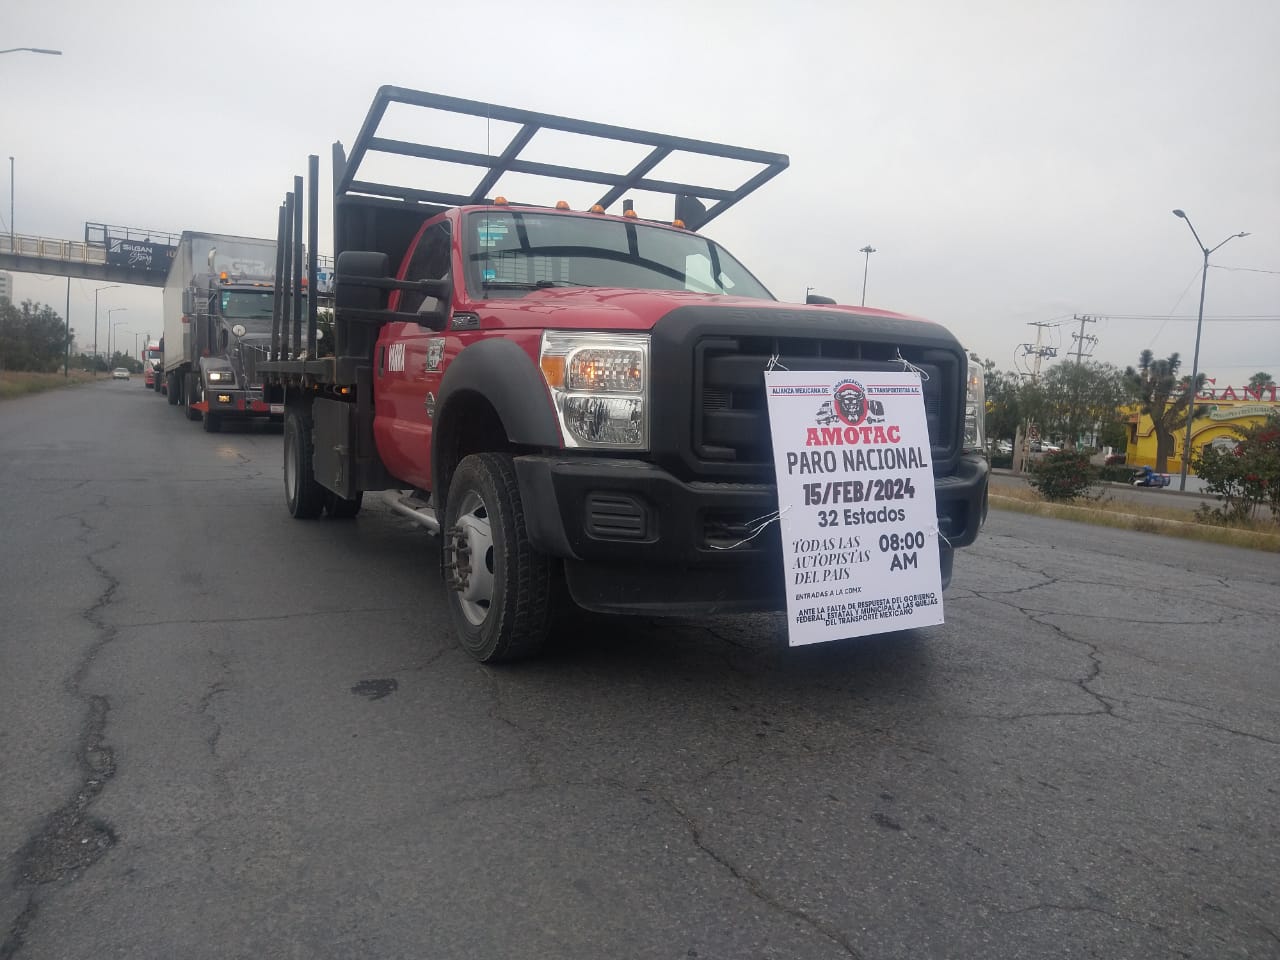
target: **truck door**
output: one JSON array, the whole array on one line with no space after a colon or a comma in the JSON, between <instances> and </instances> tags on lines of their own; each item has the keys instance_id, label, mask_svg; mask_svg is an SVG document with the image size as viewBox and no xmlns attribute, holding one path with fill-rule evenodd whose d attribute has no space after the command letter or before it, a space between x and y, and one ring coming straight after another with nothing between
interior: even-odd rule
<instances>
[{"instance_id":1,"label":"truck door","mask_svg":"<svg viewBox=\"0 0 1280 960\"><path fill-rule=\"evenodd\" d=\"M375 437L383 461L393 475L422 489L430 489L430 444L431 420L427 408L438 394L443 372L444 335L415 323L387 323L380 333L375 361ZM452 235L448 219L428 220L412 244L398 275L401 279L444 279L452 270ZM395 291L388 302L391 309L406 312L431 312L435 301L419 293Z\"/></svg>"}]
</instances>

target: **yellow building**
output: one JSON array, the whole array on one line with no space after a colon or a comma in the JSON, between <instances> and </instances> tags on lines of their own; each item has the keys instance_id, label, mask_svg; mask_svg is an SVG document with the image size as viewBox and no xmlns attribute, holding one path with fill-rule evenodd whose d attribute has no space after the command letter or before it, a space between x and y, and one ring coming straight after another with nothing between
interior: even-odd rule
<instances>
[{"instance_id":1,"label":"yellow building","mask_svg":"<svg viewBox=\"0 0 1280 960\"><path fill-rule=\"evenodd\" d=\"M1194 456L1207 446L1219 445L1233 448L1239 439L1234 428L1243 428L1261 423L1269 413L1280 413L1280 400L1277 387L1217 387L1215 381L1209 381L1197 398L1197 407L1202 408L1202 414L1193 420L1191 446ZM1157 441L1150 417L1127 407L1129 412L1124 419L1128 430L1127 465L1156 467ZM1168 459L1167 468L1170 473L1181 473L1185 436L1185 423L1175 431L1173 451Z\"/></svg>"}]
</instances>

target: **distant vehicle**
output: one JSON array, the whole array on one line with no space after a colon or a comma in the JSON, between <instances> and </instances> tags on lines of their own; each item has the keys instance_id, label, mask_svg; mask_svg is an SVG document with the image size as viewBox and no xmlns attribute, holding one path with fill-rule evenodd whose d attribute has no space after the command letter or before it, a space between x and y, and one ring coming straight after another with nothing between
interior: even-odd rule
<instances>
[{"instance_id":1,"label":"distant vehicle","mask_svg":"<svg viewBox=\"0 0 1280 960\"><path fill-rule=\"evenodd\" d=\"M1011 454L1013 451L1013 445L1011 441L1005 440L996 441L995 448L995 452L1002 454Z\"/></svg>"},{"instance_id":2,"label":"distant vehicle","mask_svg":"<svg viewBox=\"0 0 1280 960\"><path fill-rule=\"evenodd\" d=\"M1170 485L1171 479L1168 473L1157 473L1149 466L1144 466L1135 472L1131 481L1133 486L1148 487L1166 487Z\"/></svg>"},{"instance_id":3,"label":"distant vehicle","mask_svg":"<svg viewBox=\"0 0 1280 960\"><path fill-rule=\"evenodd\" d=\"M112 372L113 379L117 379L130 380L130 372L125 368L121 367L119 368L115 368Z\"/></svg>"},{"instance_id":4,"label":"distant vehicle","mask_svg":"<svg viewBox=\"0 0 1280 960\"><path fill-rule=\"evenodd\" d=\"M283 405L264 402L261 376L256 371L256 364L269 355L274 291L275 242L270 240L189 231L182 233L162 295L165 326L161 359L168 403L184 406L188 420L202 421L205 432L219 432L224 420L262 417L283 418Z\"/></svg>"},{"instance_id":5,"label":"distant vehicle","mask_svg":"<svg viewBox=\"0 0 1280 960\"><path fill-rule=\"evenodd\" d=\"M1106 457L1104 463L1107 466L1122 465L1126 462L1126 453L1113 453Z\"/></svg>"},{"instance_id":6,"label":"distant vehicle","mask_svg":"<svg viewBox=\"0 0 1280 960\"><path fill-rule=\"evenodd\" d=\"M162 378L162 355L159 342L151 342L146 346L143 356L143 363L144 387L158 392L160 382Z\"/></svg>"}]
</instances>

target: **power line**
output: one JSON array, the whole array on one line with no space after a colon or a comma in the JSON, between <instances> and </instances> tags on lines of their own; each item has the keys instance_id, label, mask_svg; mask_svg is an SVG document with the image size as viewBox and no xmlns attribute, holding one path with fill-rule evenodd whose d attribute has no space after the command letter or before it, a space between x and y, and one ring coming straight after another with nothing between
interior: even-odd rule
<instances>
[{"instance_id":1,"label":"power line","mask_svg":"<svg viewBox=\"0 0 1280 960\"><path fill-rule=\"evenodd\" d=\"M1272 270L1259 268L1237 267L1233 267L1210 264L1209 266L1213 269L1223 270L1235 272L1250 272L1266 274L1280 275L1280 270Z\"/></svg>"}]
</instances>

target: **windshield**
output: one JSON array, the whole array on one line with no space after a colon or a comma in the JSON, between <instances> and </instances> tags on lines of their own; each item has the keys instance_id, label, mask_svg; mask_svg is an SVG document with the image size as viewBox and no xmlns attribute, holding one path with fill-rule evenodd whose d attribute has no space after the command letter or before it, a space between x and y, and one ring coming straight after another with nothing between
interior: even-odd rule
<instances>
[{"instance_id":1,"label":"windshield","mask_svg":"<svg viewBox=\"0 0 1280 960\"><path fill-rule=\"evenodd\" d=\"M271 320L274 296L272 290L252 291L224 290L220 294L220 307L221 315L227 318L257 320Z\"/></svg>"},{"instance_id":2,"label":"windshield","mask_svg":"<svg viewBox=\"0 0 1280 960\"><path fill-rule=\"evenodd\" d=\"M676 290L774 300L771 294L730 254L714 242L697 235L643 224L560 214L507 211L470 213L464 238L468 288L486 296L520 296L532 288L556 286L614 287L636 289Z\"/></svg>"}]
</instances>

